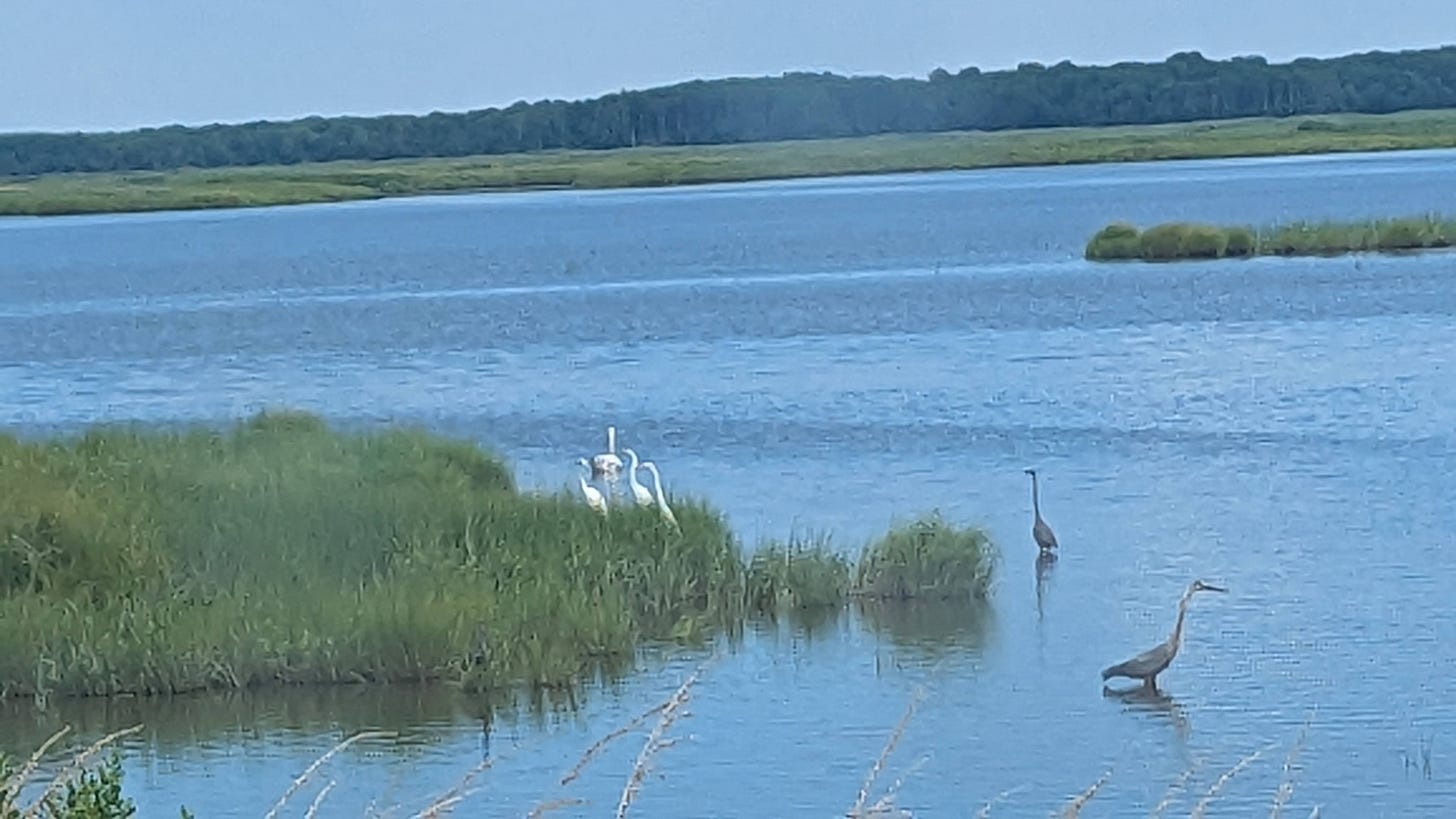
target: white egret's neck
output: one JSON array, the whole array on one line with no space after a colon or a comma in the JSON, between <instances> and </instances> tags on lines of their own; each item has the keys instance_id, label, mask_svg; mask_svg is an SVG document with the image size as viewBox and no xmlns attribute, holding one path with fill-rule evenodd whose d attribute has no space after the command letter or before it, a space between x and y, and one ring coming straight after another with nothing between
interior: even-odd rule
<instances>
[{"instance_id":1,"label":"white egret's neck","mask_svg":"<svg viewBox=\"0 0 1456 819\"><path fill-rule=\"evenodd\" d=\"M630 463L630 467L628 471L629 483L634 489L640 488L645 491L646 487L637 479L637 472L640 467L637 453L632 448L624 448L624 453L628 455Z\"/></svg>"},{"instance_id":2,"label":"white egret's neck","mask_svg":"<svg viewBox=\"0 0 1456 819\"><path fill-rule=\"evenodd\" d=\"M655 464L656 463L648 462L642 465L651 473L657 498L658 504L665 504L665 496L663 490L659 472Z\"/></svg>"}]
</instances>

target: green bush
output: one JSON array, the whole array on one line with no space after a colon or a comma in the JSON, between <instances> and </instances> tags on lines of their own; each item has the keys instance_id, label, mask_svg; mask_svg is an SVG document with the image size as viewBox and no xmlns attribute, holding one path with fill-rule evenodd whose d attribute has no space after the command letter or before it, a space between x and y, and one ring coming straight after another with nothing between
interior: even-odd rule
<instances>
[{"instance_id":1,"label":"green bush","mask_svg":"<svg viewBox=\"0 0 1456 819\"><path fill-rule=\"evenodd\" d=\"M1249 256L1254 254L1257 248L1257 236L1252 229L1242 226L1233 226L1225 229L1225 256Z\"/></svg>"},{"instance_id":2,"label":"green bush","mask_svg":"<svg viewBox=\"0 0 1456 819\"><path fill-rule=\"evenodd\" d=\"M1085 257L1090 260L1136 259L1141 255L1140 236L1137 228L1125 222L1117 222L1102 228L1088 243L1085 250Z\"/></svg>"},{"instance_id":3,"label":"green bush","mask_svg":"<svg viewBox=\"0 0 1456 819\"><path fill-rule=\"evenodd\" d=\"M935 514L920 519L909 525L897 527L868 547L862 556L857 570L856 591L860 596L883 599L930 598L934 599L985 598L988 594L995 561L994 553L988 536L979 529L954 527Z\"/></svg>"},{"instance_id":4,"label":"green bush","mask_svg":"<svg viewBox=\"0 0 1456 819\"><path fill-rule=\"evenodd\" d=\"M1184 225L1181 239L1180 256L1184 258L1219 258L1225 254L1228 243L1228 236L1223 229L1215 226L1198 224Z\"/></svg>"},{"instance_id":5,"label":"green bush","mask_svg":"<svg viewBox=\"0 0 1456 819\"><path fill-rule=\"evenodd\" d=\"M1425 235L1422 224L1413 220L1395 220L1389 222L1381 223L1378 227L1378 244L1381 249L1390 250L1417 249L1426 246Z\"/></svg>"},{"instance_id":6,"label":"green bush","mask_svg":"<svg viewBox=\"0 0 1456 819\"><path fill-rule=\"evenodd\" d=\"M747 568L747 603L751 610L770 612L781 605L805 608L843 605L850 589L852 567L847 559L831 550L826 543L808 544L792 540L787 545L775 543L762 546L752 555Z\"/></svg>"},{"instance_id":7,"label":"green bush","mask_svg":"<svg viewBox=\"0 0 1456 819\"><path fill-rule=\"evenodd\" d=\"M1182 258L1187 227L1184 223L1165 223L1150 228L1141 234L1141 255L1145 260L1164 261Z\"/></svg>"}]
</instances>

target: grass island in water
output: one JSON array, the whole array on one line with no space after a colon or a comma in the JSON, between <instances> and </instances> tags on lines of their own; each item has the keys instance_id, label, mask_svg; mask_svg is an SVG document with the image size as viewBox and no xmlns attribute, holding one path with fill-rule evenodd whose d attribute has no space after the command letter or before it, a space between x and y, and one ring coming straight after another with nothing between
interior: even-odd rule
<instances>
[{"instance_id":1,"label":"grass island in water","mask_svg":"<svg viewBox=\"0 0 1456 819\"><path fill-rule=\"evenodd\" d=\"M1259 228L1183 222L1163 223L1141 231L1136 226L1123 222L1109 224L1092 237L1085 248L1085 258L1096 261L1121 261L1125 260L1170 261L1188 259L1236 258L1264 255L1285 256L1331 255L1360 252L1392 252L1447 248L1456 243L1456 221L1437 215L1357 222L1294 222Z\"/></svg>"},{"instance_id":2,"label":"grass island in water","mask_svg":"<svg viewBox=\"0 0 1456 819\"><path fill-rule=\"evenodd\" d=\"M985 534L931 517L897 529L868 547L856 565L823 546L770 545L747 559L723 518L699 500L673 499L680 530L663 525L655 509L618 505L603 519L573 495L521 493L504 464L471 444L404 428L342 433L305 413L260 414L228 431L100 427L74 438L33 442L0 437L0 696L50 696L166 693L278 683L444 681L483 691L515 687L563 687L629 666L639 639L696 640L782 606L834 606L851 598L986 598L996 556Z\"/></svg>"}]
</instances>

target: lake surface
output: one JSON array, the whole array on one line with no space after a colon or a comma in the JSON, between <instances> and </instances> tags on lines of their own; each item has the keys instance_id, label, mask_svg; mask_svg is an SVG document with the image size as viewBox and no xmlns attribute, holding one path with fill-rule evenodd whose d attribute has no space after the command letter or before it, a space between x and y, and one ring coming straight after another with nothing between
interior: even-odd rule
<instances>
[{"instance_id":1,"label":"lake surface","mask_svg":"<svg viewBox=\"0 0 1456 819\"><path fill-rule=\"evenodd\" d=\"M818 623L760 623L716 652L650 647L629 679L584 690L578 704L498 716L486 731L472 703L443 689L349 688L61 703L43 716L24 704L0 707L0 750L27 753L62 722L85 738L142 721L147 729L126 745L127 789L146 815L261 816L318 755L352 732L382 727L400 734L344 750L289 805L300 816L325 782L336 781L320 816L423 807L489 756L458 815L519 816L552 799L585 799L550 815L599 816L613 812L647 728L615 741L566 788L556 782L593 742L665 698L701 665L689 705L631 809L638 816L843 816L907 706L923 693L867 802L902 778L894 803L921 816L969 815L1006 790L992 816L1046 816L1111 770L1084 816L1147 815L1184 771L1193 771L1168 815L1187 815L1225 770L1263 750L1219 790L1209 816L1266 815L1303 726L1289 816L1437 816L1456 810L1456 503L1456 256L1448 254L1093 266L1079 258L1085 238L1111 219L1247 222L1456 212L1456 152L994 170L655 190L460 196L272 209L0 221L0 426L33 435L111 420L224 423L267 406L303 407L344 423L404 421L475 439L510 458L524 486L555 490L574 477L573 460L603 448L605 427L661 465L670 491L711 497L749 545L767 537L826 532L846 551L921 511L987 527L1004 554L989 614L962 608L853 613ZM1181 656L1160 680L1164 699L1105 696L1097 671L1164 639L1183 588L1197 576L1231 589L1195 598ZM1039 574L1030 537L1029 465L1042 470L1043 512L1063 543L1060 562Z\"/></svg>"}]
</instances>

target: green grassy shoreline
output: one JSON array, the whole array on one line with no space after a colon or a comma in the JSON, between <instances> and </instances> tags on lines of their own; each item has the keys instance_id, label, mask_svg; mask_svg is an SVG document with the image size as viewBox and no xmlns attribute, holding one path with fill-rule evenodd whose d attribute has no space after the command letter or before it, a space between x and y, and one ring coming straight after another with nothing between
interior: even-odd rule
<instances>
[{"instance_id":1,"label":"green grassy shoreline","mask_svg":"<svg viewBox=\"0 0 1456 819\"><path fill-rule=\"evenodd\" d=\"M555 151L456 158L366 161L145 172L62 174L0 179L0 215L46 215L244 207L331 202L432 194L560 188L587 189L647 187L861 174L1180 159L1244 157L1443 148L1456 147L1456 110L1430 110L1381 115L1344 114L1149 125L890 135L839 139L678 147L646 147L593 151Z\"/></svg>"},{"instance_id":2,"label":"green grassy shoreline","mask_svg":"<svg viewBox=\"0 0 1456 819\"><path fill-rule=\"evenodd\" d=\"M1154 262L1260 256L1324 256L1363 252L1402 252L1446 248L1456 245L1456 220L1433 214L1418 217L1352 222L1294 222L1257 228L1182 222L1163 223L1140 231L1136 226L1120 222L1107 225L1088 241L1084 257L1093 261L1123 261L1138 260Z\"/></svg>"},{"instance_id":3,"label":"green grassy shoreline","mask_svg":"<svg viewBox=\"0 0 1456 819\"><path fill-rule=\"evenodd\" d=\"M736 633L748 617L794 607L841 606L851 597L985 599L996 559L986 535L929 517L898 528L867 548L856 565L819 545L768 545L748 560L723 517L699 500L673 498L678 527L667 526L654 510L619 505L603 520L572 495L519 493L505 464L472 444L405 428L341 433L311 414L263 413L226 430L99 427L73 439L26 441L0 436L0 697L33 697L41 708L53 696L173 693L263 685L437 681L480 692L573 687L583 681L626 671L643 639L699 643L716 633Z\"/></svg>"}]
</instances>

